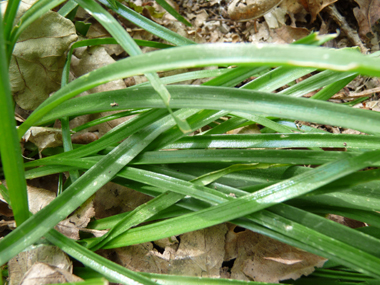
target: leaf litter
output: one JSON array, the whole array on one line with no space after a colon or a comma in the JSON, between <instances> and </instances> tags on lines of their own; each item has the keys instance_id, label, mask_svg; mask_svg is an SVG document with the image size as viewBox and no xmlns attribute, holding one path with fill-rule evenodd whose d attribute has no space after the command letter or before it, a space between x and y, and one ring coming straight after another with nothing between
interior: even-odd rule
<instances>
[{"instance_id":1,"label":"leaf litter","mask_svg":"<svg viewBox=\"0 0 380 285\"><path fill-rule=\"evenodd\" d=\"M174 237L112 250L99 250L98 253L133 270L146 272L260 281L274 283L291 278L295 279L313 272L314 267L321 267L326 260L254 232L242 229L228 223ZM341 29L348 35L353 29L348 26L357 26L362 40L371 51L378 50L378 20L380 16L377 1L355 0L357 7L350 2L350 8L342 9L343 1L331 0L295 0L273 1L273 6L258 0L262 13L244 19L235 17L237 7L247 7L252 0L241 0L228 3L223 0L181 0L168 2L194 26L186 27L154 2L137 0L133 6L151 5L157 14L149 15L151 9L145 10L144 15L164 26L198 43L213 42L243 42L290 43L307 35L313 28L325 33L333 31L335 27L348 25L347 29ZM28 110L35 108L59 87L65 52L77 38L71 22L57 16L56 12L50 12L30 29L34 36L23 35L16 46L11 65L12 89L16 102L22 108ZM131 189L109 182L81 207L55 228L73 239L79 239L79 231L86 231L100 237L105 232L85 229L92 217L98 219L129 211L148 201L149 197ZM11 284L32 284L28 280L53 283L79 281L72 274L72 264L66 255L57 248L45 245L21 253L9 263ZM71 71L72 78L78 77L102 66L107 65L126 55L118 45L76 49L73 57ZM48 184L43 181L41 187L28 186L31 211L36 212L55 197L56 186L44 187ZM38 130L45 136L40 140L33 129L28 137L40 150L62 144L55 130ZM335 7L335 1L340 11L352 10L355 19L347 17L348 23L334 23L326 17L326 7ZM159 40L152 35L119 18L135 39ZM96 92L126 88L125 81L119 80L95 88L88 92ZM110 122L87 130L101 136L124 120ZM334 47L349 46L357 41L343 35L326 44ZM108 36L106 31L97 23L92 23L87 38L93 38ZM70 122L71 129L105 114L97 115L87 115L79 117ZM360 103L355 107L362 108L368 106L374 110L379 111L377 95L365 103ZM360 82L348 94L359 94L370 85ZM127 86L146 81L144 77L134 77ZM76 17L88 18L83 9L79 9ZM327 130L331 132L349 133L350 130ZM53 23L60 25L51 30L45 28ZM26 10L31 4L22 3L21 10ZM46 278L41 275L34 275L41 271L46 272ZM339 100L350 100L346 93ZM241 17L250 11L242 9ZM30 81L39 83L32 87ZM54 47L55 52L50 51L49 46ZM358 77L352 84L364 78ZM201 84L199 80L190 84ZM38 74L38 81L32 74ZM151 48L142 48L146 52ZM375 95L380 90L374 90ZM52 40L51 33L55 35Z\"/></svg>"},{"instance_id":2,"label":"leaf litter","mask_svg":"<svg viewBox=\"0 0 380 285\"><path fill-rule=\"evenodd\" d=\"M33 110L39 106L50 94L60 88L61 76L66 57L65 53L70 45L77 40L74 24L69 20L52 11L49 11L31 24L20 36L14 49L10 64L9 71L11 86L11 90L15 100L20 107L27 110ZM29 1L28 5L21 1L21 8L18 12L17 18L21 17L22 11L26 11L34 1Z\"/></svg>"}]
</instances>

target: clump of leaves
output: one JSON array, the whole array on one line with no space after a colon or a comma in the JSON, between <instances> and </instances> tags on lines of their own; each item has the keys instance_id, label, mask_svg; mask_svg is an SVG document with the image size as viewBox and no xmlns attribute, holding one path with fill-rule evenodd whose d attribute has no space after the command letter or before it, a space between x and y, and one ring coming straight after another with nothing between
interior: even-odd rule
<instances>
[{"instance_id":1,"label":"clump of leaves","mask_svg":"<svg viewBox=\"0 0 380 285\"><path fill-rule=\"evenodd\" d=\"M17 228L0 241L0 264L4 264L14 256L44 237L74 258L111 281L127 284L152 284L168 282L179 285L197 281L190 278L133 272L94 253L97 249L114 248L151 241L216 225L227 221L329 259L328 266L342 270L339 276L325 268L318 282L334 279L377 281L380 277L379 202L378 162L380 158L378 113L325 102L358 75L380 76L380 62L376 54L365 56L354 50L336 50L317 47L329 38L313 34L291 45L215 44L198 45L150 21L118 2L102 0L98 1L133 23L176 46L144 54L133 39L100 4L90 1L69 1L59 12L64 16L79 4L107 29L114 39L83 40L75 43L72 48L116 42L131 56L101 68L68 82L71 50L63 73L61 88L39 105L25 121L16 129L7 64L2 64L0 88L2 123L0 127L0 146L3 171L8 185L0 188L13 210ZM92 227L98 229L110 228L103 237L74 241L52 229L110 180L155 197L133 211L113 218L112 224L99 222ZM78 148L72 148L67 120L81 115L113 110L129 110L139 115L115 128L98 140ZM65 151L24 164L18 142L30 127L47 125L57 119L61 120ZM35 20L64 1L41 0L35 3L22 17L16 26L12 25L20 1L10 1L0 27L0 57L2 63L9 63L18 37ZM25 180L70 170L70 183L50 204L34 215L29 214ZM99 92L80 97L76 95L107 82L145 73L149 83L124 89ZM368 135L331 134L311 127L299 127L294 120L337 126L357 130ZM326 213L335 213L367 223L371 226L356 230L340 225L321 216ZM218 65L218 70L191 72L160 79L157 71ZM264 127L260 133L243 135L223 135L228 131L242 126L256 124ZM204 77L216 77L199 86L173 84L184 80ZM272 91L316 70L320 72L276 94ZM257 73L263 75L239 88L234 87ZM321 88L311 99L301 98L304 94ZM187 135L206 126L211 129L194 136ZM326 151L321 148L347 148L347 151ZM170 214L179 208L185 209L178 217ZM137 226L154 217L157 221L147 225ZM166 218L158 221L163 210ZM205 278L201 283L216 282ZM161 49L160 44L148 43ZM218 280L218 285L228 281Z\"/></svg>"}]
</instances>

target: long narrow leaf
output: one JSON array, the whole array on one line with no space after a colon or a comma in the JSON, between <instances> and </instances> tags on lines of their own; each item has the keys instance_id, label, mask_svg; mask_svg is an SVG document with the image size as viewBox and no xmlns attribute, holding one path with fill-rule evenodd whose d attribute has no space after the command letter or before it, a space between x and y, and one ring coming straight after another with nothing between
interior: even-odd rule
<instances>
[{"instance_id":1,"label":"long narrow leaf","mask_svg":"<svg viewBox=\"0 0 380 285\"><path fill-rule=\"evenodd\" d=\"M118 2L116 2L117 9L111 6L107 0L100 0L99 2L114 10L118 14L136 25L153 34L165 40L178 46L194 44L194 42L189 39L185 38L170 30L165 28L158 24L150 20Z\"/></svg>"},{"instance_id":2,"label":"long narrow leaf","mask_svg":"<svg viewBox=\"0 0 380 285\"><path fill-rule=\"evenodd\" d=\"M209 135L185 137L172 144L166 146L165 148L174 149L184 149L191 148L195 149L216 148L289 148L312 147L350 148L373 149L378 149L380 146L378 142L380 138L376 136L369 136L342 134L332 134L328 133L324 134L300 134L289 133L285 134L271 134L227 135Z\"/></svg>"},{"instance_id":3,"label":"long narrow leaf","mask_svg":"<svg viewBox=\"0 0 380 285\"><path fill-rule=\"evenodd\" d=\"M143 284L152 285L156 284L155 282L146 277L142 276L138 273L132 271L107 259L99 255L94 253L87 249L79 245L72 240L68 238L62 234L52 229L47 235L48 240L55 244L68 254L81 261L85 265L100 273L104 276L110 280L114 282L119 282L123 284Z\"/></svg>"},{"instance_id":4,"label":"long narrow leaf","mask_svg":"<svg viewBox=\"0 0 380 285\"><path fill-rule=\"evenodd\" d=\"M39 106L19 128L19 135L22 135L29 127L37 122L48 112L61 103L69 99L86 90L107 82L121 78L127 77L142 73L147 73L162 70L169 70L175 68L193 67L222 64L233 64L250 66L265 65L303 66L307 67L326 68L343 71L350 71L375 76L380 76L380 60L376 58L370 58L353 51L343 50L335 50L315 47L301 46L284 46L241 44L215 44L211 45L205 44L206 45L188 46L158 51L138 56L128 58L96 70L77 79L58 91ZM348 65L346 59L352 58Z\"/></svg>"},{"instance_id":5,"label":"long narrow leaf","mask_svg":"<svg viewBox=\"0 0 380 285\"><path fill-rule=\"evenodd\" d=\"M130 137L121 144L112 152L99 162L99 167L96 165L79 178L58 197L52 201L49 205L30 218L24 223L0 241L1 252L0 257L0 265L7 261L27 246L34 242L44 235L47 231L61 220L85 201L103 185L112 179L113 176L122 168L152 140L159 134L162 121L158 120L157 122L143 131ZM167 113L160 110L155 111L163 116ZM145 143L140 142L145 139Z\"/></svg>"},{"instance_id":6,"label":"long narrow leaf","mask_svg":"<svg viewBox=\"0 0 380 285\"><path fill-rule=\"evenodd\" d=\"M312 245L305 244L292 238L287 237L280 233L283 232L284 226L296 228L298 232L286 231L284 234L298 238L302 241L302 239L306 234L305 230L309 232L311 230L302 227L301 225L290 222L281 217L270 218L265 211L259 214L251 215L250 218L259 223L263 223L267 226L280 228L280 231L276 233L261 226L256 225L241 219L234 220L233 222L237 224L260 233L267 235L311 252L336 260L340 263L354 268L358 266L359 270L363 265L367 271L377 274L378 261L377 261L367 254L359 253L358 250L335 241L335 240L323 235L317 234L308 234L308 239ZM151 226L145 226L135 230L131 230L130 233L133 237L133 232L142 230L147 235L141 235L140 239L146 236L154 237L157 233L154 227L150 230ZM199 206L186 204L185 207L190 206L191 209L196 210L200 210ZM358 254L360 257L354 260L349 257L351 253ZM220 197L222 201L234 199L227 194L225 198ZM138 172L134 171L129 177L135 179ZM200 195L199 198L207 201L208 197ZM321 246L325 242L327 250L324 250L325 246ZM123 172L123 173L118 174L123 176L128 172ZM334 232L329 233L333 236L337 233ZM235 193L238 195L242 195L242 193ZM176 224L170 223L173 227ZM214 204L214 200L209 201ZM278 221L282 220L280 225ZM111 242L114 246L116 244ZM119 246L123 244L122 241ZM345 229L343 226L341 229Z\"/></svg>"},{"instance_id":7,"label":"long narrow leaf","mask_svg":"<svg viewBox=\"0 0 380 285\"><path fill-rule=\"evenodd\" d=\"M286 180L256 192L213 207L180 217L171 219L170 220L171 225L176 225L176 227L172 226L168 227L167 222L156 223L154 226L157 235L144 238L144 234L140 233L138 227L134 232L134 236L130 235L130 244L134 243L133 239L136 238L139 242L158 239L165 236L176 235L184 232L191 231L206 227L237 218L257 211L292 198L302 195L330 182L362 168L376 161L380 158L380 150L363 154L354 158L346 158L329 163L300 175ZM128 234L124 237L120 237L120 241L124 239ZM117 244L118 237L113 243Z\"/></svg>"},{"instance_id":8,"label":"long narrow leaf","mask_svg":"<svg viewBox=\"0 0 380 285\"><path fill-rule=\"evenodd\" d=\"M187 26L191 26L191 24L181 15L171 6L164 0L157 0L156 2L162 7L169 13L179 21L183 23Z\"/></svg>"},{"instance_id":9,"label":"long narrow leaf","mask_svg":"<svg viewBox=\"0 0 380 285\"><path fill-rule=\"evenodd\" d=\"M118 23L114 17L105 10L98 4L96 2L90 1L77 0L76 2L90 13L97 21L101 23L104 28L114 37L123 48L126 51L132 56L140 55L143 53L138 46L122 26ZM170 114L172 115L183 132L190 132L190 127L186 121L182 121L174 115L172 110L170 106L170 94L166 88L160 80L156 73L146 73L145 75L161 98Z\"/></svg>"},{"instance_id":10,"label":"long narrow leaf","mask_svg":"<svg viewBox=\"0 0 380 285\"><path fill-rule=\"evenodd\" d=\"M368 110L356 109L345 106L317 100L311 100L304 98L295 98L282 95L232 88L203 86L167 86L171 94L171 107L177 108L212 109L217 110L221 109L240 112L245 112L256 115L273 116L278 116L295 120L310 121L321 124L334 125L353 129L372 134L380 134L380 126L376 123L380 118L380 114ZM45 123L57 118L64 116L78 115L107 110L119 110L129 108L165 108L165 106L153 92L152 87L141 87L136 89L130 88L126 96L125 90L115 90L99 93L91 94L85 97L79 97L60 104L58 108L47 115L40 123ZM109 102L116 102L120 105L112 108ZM55 105L62 100L59 99L49 105ZM46 109L51 107L46 105Z\"/></svg>"},{"instance_id":11,"label":"long narrow leaf","mask_svg":"<svg viewBox=\"0 0 380 285\"><path fill-rule=\"evenodd\" d=\"M23 224L0 241L1 252L0 257L0 264L6 262L16 254L45 234L50 228L54 226L71 212L79 206L98 190L102 186L109 181L128 163L140 152L156 138L159 134L173 126L176 123L166 115L166 110L157 110L153 112L161 114L164 117L142 130L134 134L124 141L66 189L62 194L55 199L47 206L31 217ZM182 119L196 112L193 110L188 110L180 113Z\"/></svg>"},{"instance_id":12,"label":"long narrow leaf","mask_svg":"<svg viewBox=\"0 0 380 285\"><path fill-rule=\"evenodd\" d=\"M17 225L20 225L29 218L28 203L23 165L23 161L21 153L21 147L17 135L13 104L9 81L8 66L6 56L6 47L4 39L4 34L1 14L0 16L0 62L3 62L0 65L0 112L1 116L0 133L0 156L3 167L8 189L8 193Z\"/></svg>"}]
</instances>

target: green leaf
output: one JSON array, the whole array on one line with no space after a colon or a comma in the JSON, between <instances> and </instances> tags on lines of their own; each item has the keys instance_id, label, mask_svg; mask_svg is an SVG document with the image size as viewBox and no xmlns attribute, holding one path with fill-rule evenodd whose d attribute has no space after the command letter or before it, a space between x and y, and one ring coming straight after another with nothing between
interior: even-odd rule
<instances>
[{"instance_id":1,"label":"green leaf","mask_svg":"<svg viewBox=\"0 0 380 285\"><path fill-rule=\"evenodd\" d=\"M170 149L183 149L228 148L295 148L314 147L337 148L370 149L376 149L380 148L378 142L380 138L377 136L368 136L344 134L335 134L327 133L323 134L311 133L301 133L271 134L266 134L221 135L188 136L164 147Z\"/></svg>"},{"instance_id":2,"label":"green leaf","mask_svg":"<svg viewBox=\"0 0 380 285\"><path fill-rule=\"evenodd\" d=\"M85 265L97 271L110 280L114 282L125 284L149 284L154 285L156 283L148 278L141 275L111 261L99 255L94 253L87 249L79 245L74 241L68 238L62 234L52 229L47 235L48 240L53 243L59 247L68 254L81 261Z\"/></svg>"},{"instance_id":3,"label":"green leaf","mask_svg":"<svg viewBox=\"0 0 380 285\"><path fill-rule=\"evenodd\" d=\"M105 10L101 6L95 2L89 2L81 0L77 0L76 2L90 13L97 21L101 23L104 28L114 37L123 48L126 51L132 56L141 55L142 53L138 46L129 35L116 20L116 19ZM168 111L173 117L178 125L185 134L191 131L190 127L186 121L181 120L175 116L170 106L170 94L166 88L160 80L157 73L145 73L145 74L155 90L159 95L164 103ZM117 2L113 1L112 6L115 6Z\"/></svg>"},{"instance_id":4,"label":"green leaf","mask_svg":"<svg viewBox=\"0 0 380 285\"><path fill-rule=\"evenodd\" d=\"M157 3L161 6L174 17L179 21L186 25L187 26L193 26L181 15L170 5L164 0L156 0Z\"/></svg>"},{"instance_id":5,"label":"green leaf","mask_svg":"<svg viewBox=\"0 0 380 285\"><path fill-rule=\"evenodd\" d=\"M297 98L276 94L232 88L204 86L184 86L178 85L167 87L171 94L171 107L177 108L212 109L217 110L221 109L265 116L277 116L294 120L311 121L315 123L339 126L353 129L372 134L380 134L380 126L375 122L380 119L380 114L369 110L355 109L345 106L317 100L311 100L304 98ZM165 106L153 92L152 87L141 87L139 88L129 88L127 97L124 90L115 90L87 95L86 97L79 97L60 104L58 108L46 116L40 123L45 123L57 118L64 116L80 115L108 110L119 110L133 108L164 108ZM43 109L49 109L64 99L59 98ZM28 120L33 122L35 118L40 116L38 111L33 118L33 113L24 124L29 125ZM111 107L110 102L117 102L119 106Z\"/></svg>"},{"instance_id":6,"label":"green leaf","mask_svg":"<svg viewBox=\"0 0 380 285\"><path fill-rule=\"evenodd\" d=\"M55 199L47 206L31 217L24 223L0 241L1 252L0 259L0 265L7 261L27 246L36 241L48 231L96 192L99 188L109 181L127 164L162 132L172 127L175 123L170 117L166 116L166 110L155 110L150 113L153 117L158 115L161 119L157 120L152 124L136 133L125 140L116 148L102 159L93 167L84 174L72 184L59 196ZM179 114L180 119L197 112L193 110L186 110ZM28 237L27 241L24 236Z\"/></svg>"},{"instance_id":7,"label":"green leaf","mask_svg":"<svg viewBox=\"0 0 380 285\"><path fill-rule=\"evenodd\" d=\"M118 2L115 4L118 8L113 10L118 14L141 28L175 45L180 46L184 45L195 44L194 42L186 38L181 36L174 32L170 30L165 28L158 24L150 20L122 4ZM106 0L100 0L99 2L105 5L110 8L112 8Z\"/></svg>"},{"instance_id":8,"label":"green leaf","mask_svg":"<svg viewBox=\"0 0 380 285\"><path fill-rule=\"evenodd\" d=\"M26 188L26 182L24 177L23 160L21 153L21 147L17 136L16 123L14 117L14 112L13 101L10 88L9 81L8 66L6 56L6 46L4 38L4 33L1 14L0 17L0 60L3 64L0 64L0 102L1 100L0 109L1 118L0 131L0 156L7 184L9 197L15 219L18 226L20 226L23 222L29 218L28 203Z\"/></svg>"}]
</instances>

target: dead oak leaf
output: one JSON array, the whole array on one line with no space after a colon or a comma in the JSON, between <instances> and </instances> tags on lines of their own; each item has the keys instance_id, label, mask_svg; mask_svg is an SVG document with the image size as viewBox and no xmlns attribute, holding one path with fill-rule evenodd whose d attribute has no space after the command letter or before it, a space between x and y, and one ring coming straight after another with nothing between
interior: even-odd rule
<instances>
[{"instance_id":1,"label":"dead oak leaf","mask_svg":"<svg viewBox=\"0 0 380 285\"><path fill-rule=\"evenodd\" d=\"M66 236L72 239L79 240L79 231L87 226L91 219L91 218L95 216L95 212L93 200L95 196L91 197L84 203L71 215L66 219L60 222L56 227L57 230ZM95 230L94 233L98 233ZM91 232L93 231L88 231Z\"/></svg>"},{"instance_id":2,"label":"dead oak leaf","mask_svg":"<svg viewBox=\"0 0 380 285\"><path fill-rule=\"evenodd\" d=\"M45 149L50 147L54 147L61 146L62 144L62 130L60 129L44 127L32 127L24 134L23 138L25 142L29 141L33 143L37 146L40 153Z\"/></svg>"},{"instance_id":3,"label":"dead oak leaf","mask_svg":"<svg viewBox=\"0 0 380 285\"><path fill-rule=\"evenodd\" d=\"M32 23L20 36L15 46L9 67L9 71L12 94L14 95L15 100L20 107L27 110L33 110L39 106L51 93L59 89L62 71L65 61L65 56L64 54L72 43L77 40L74 24L69 20L55 12L49 11Z\"/></svg>"},{"instance_id":4,"label":"dead oak leaf","mask_svg":"<svg viewBox=\"0 0 380 285\"><path fill-rule=\"evenodd\" d=\"M290 13L290 15L298 15L297 19L298 18L302 18L305 16L306 10L311 16L311 22L314 22L318 14L326 7L332 4L338 0L284 0L281 5L281 7L287 9L288 13Z\"/></svg>"},{"instance_id":5,"label":"dead oak leaf","mask_svg":"<svg viewBox=\"0 0 380 285\"><path fill-rule=\"evenodd\" d=\"M314 22L317 16L325 7L330 5L337 1L338 0L308 0L307 2L308 6L308 10L311 15L311 22Z\"/></svg>"},{"instance_id":6,"label":"dead oak leaf","mask_svg":"<svg viewBox=\"0 0 380 285\"><path fill-rule=\"evenodd\" d=\"M46 245L42 245L38 246L32 246L28 248L28 250L21 252L16 256L10 260L8 264L10 281L9 284L12 285L16 285L21 284L22 280L28 271L31 275L36 270L31 268L36 264L40 264L42 263L46 265L52 266L56 269L60 269L69 273L71 273L73 269L72 263L66 254L56 246ZM50 284L48 283L41 283L39 284Z\"/></svg>"},{"instance_id":7,"label":"dead oak leaf","mask_svg":"<svg viewBox=\"0 0 380 285\"><path fill-rule=\"evenodd\" d=\"M359 26L359 35L363 37L372 38L371 34L373 34L372 28L375 24L380 18L380 0L354 0L358 3L359 7L354 8L353 11L354 14Z\"/></svg>"},{"instance_id":8,"label":"dead oak leaf","mask_svg":"<svg viewBox=\"0 0 380 285\"><path fill-rule=\"evenodd\" d=\"M69 272L58 267L53 266L45 263L37 262L30 268L28 272L27 271L21 281L20 285L39 285L43 284L62 283L71 282L69 283L85 281L83 279Z\"/></svg>"},{"instance_id":9,"label":"dead oak leaf","mask_svg":"<svg viewBox=\"0 0 380 285\"><path fill-rule=\"evenodd\" d=\"M180 236L180 242L173 238L153 242L155 246L160 245L165 247L163 252L156 250L150 242L116 249L111 251L102 249L99 253L111 259L132 270L145 272L189 276L220 278L220 269L223 262L223 258L225 254L224 245L225 236L227 229L225 223L208 228L192 232L186 233Z\"/></svg>"},{"instance_id":10,"label":"dead oak leaf","mask_svg":"<svg viewBox=\"0 0 380 285\"><path fill-rule=\"evenodd\" d=\"M168 274L181 275L187 275L201 277L205 277L220 278L220 270L223 260L224 254L225 256L224 245L225 235L227 231L227 228L225 224L221 224L205 229L187 233L180 236L180 244L171 261Z\"/></svg>"},{"instance_id":11,"label":"dead oak leaf","mask_svg":"<svg viewBox=\"0 0 380 285\"><path fill-rule=\"evenodd\" d=\"M296 279L303 275L307 275L313 272L315 266L321 267L326 260L320 257L306 252L254 232L247 230L235 232L235 226L231 226L226 236L226 249L225 262L235 258L236 259L231 270L231 277L235 279L248 280L252 279L258 282L269 282L276 283L282 280L291 279Z\"/></svg>"}]
</instances>

